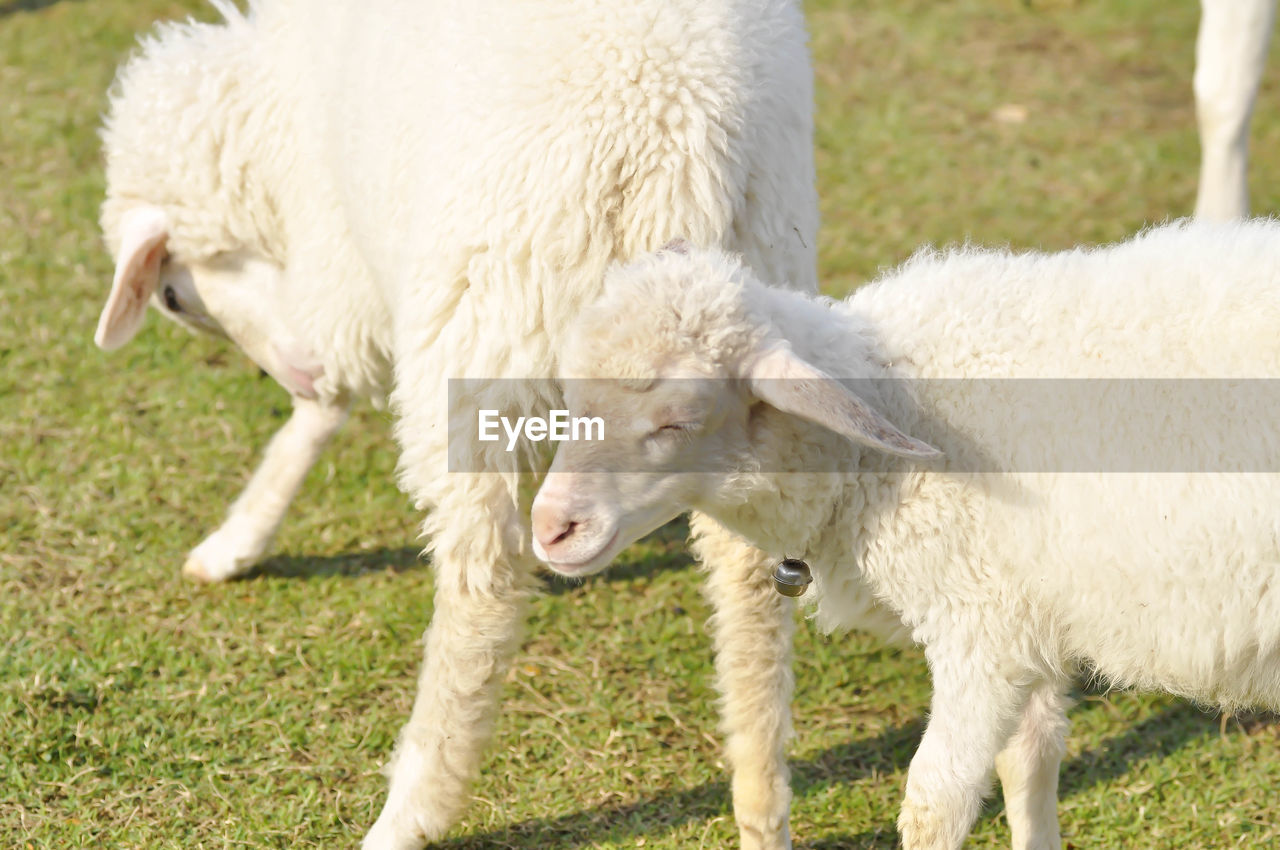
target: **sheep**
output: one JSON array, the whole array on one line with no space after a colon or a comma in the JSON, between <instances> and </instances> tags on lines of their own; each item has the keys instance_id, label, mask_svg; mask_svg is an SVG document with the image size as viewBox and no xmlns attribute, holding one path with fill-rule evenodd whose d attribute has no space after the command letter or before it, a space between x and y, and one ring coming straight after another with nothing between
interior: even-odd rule
<instances>
[{"instance_id":1,"label":"sheep","mask_svg":"<svg viewBox=\"0 0 1280 850\"><path fill-rule=\"evenodd\" d=\"M767 278L815 290L817 209L812 146L812 83L802 16L795 0L652 0L583 4L555 0L455 2L261 0L246 15L223 3L223 23L165 26L124 69L112 99L106 134L108 194L101 220L118 269L96 338L105 348L121 345L137 330L149 299L172 319L231 338L293 394L298 412L270 447L262 469L285 467L298 480L351 401L388 390L401 451L400 482L423 511L435 579L435 601L414 708L393 755L386 803L363 843L370 850L418 847L448 830L462 811L492 724L504 671L518 642L537 567L524 530L531 496L513 456L491 447L464 452L465 470L453 472L446 399L447 379L466 376L551 378L564 325L599 291L607 264L659 246L677 233L740 252ZM708 588L734 802L743 848L788 848L789 614L761 575L765 555L713 521L699 520L695 548L713 569ZM560 403L555 384L509 384L508 392L472 400L485 407L547 409ZM282 511L289 497L258 472L226 523L243 513ZM258 548L241 546L233 567L203 569L210 579L238 572ZM763 703L756 682L774 682Z\"/></svg>"},{"instance_id":2,"label":"sheep","mask_svg":"<svg viewBox=\"0 0 1280 850\"><path fill-rule=\"evenodd\" d=\"M1248 131L1274 23L1275 0L1201 0L1202 12L1196 43L1196 64L1193 83L1201 147L1201 164L1195 212L1196 217L1214 220L1227 220L1247 217L1249 210L1247 178Z\"/></svg>"},{"instance_id":3,"label":"sheep","mask_svg":"<svg viewBox=\"0 0 1280 850\"><path fill-rule=\"evenodd\" d=\"M561 364L568 414L601 418L604 435L561 443L532 506L533 551L561 575L584 576L604 568L623 546L686 509L699 510L775 556L804 559L812 568L814 617L823 629L857 628L923 645L934 689L926 732L910 765L898 827L906 850L959 848L977 814L993 765L1003 781L1014 848L1057 848L1056 785L1065 736L1068 682L1082 671L1113 685L1163 690L1217 706L1280 705L1280 476L1271 471L1280 449L1276 406L1263 385L1222 381L1120 381L1135 378L1249 379L1280 376L1280 223L1262 220L1237 224L1173 223L1112 247L1052 254L978 250L924 251L840 303L762 286L752 270L721 250L661 251L611 270L602 296L570 328Z\"/></svg>"}]
</instances>

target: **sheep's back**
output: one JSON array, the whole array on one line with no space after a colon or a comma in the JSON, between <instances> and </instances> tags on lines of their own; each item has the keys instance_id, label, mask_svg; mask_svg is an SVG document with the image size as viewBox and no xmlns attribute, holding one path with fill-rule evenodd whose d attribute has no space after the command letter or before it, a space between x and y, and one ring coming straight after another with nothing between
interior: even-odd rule
<instances>
[{"instance_id":1,"label":"sheep's back","mask_svg":"<svg viewBox=\"0 0 1280 850\"><path fill-rule=\"evenodd\" d=\"M971 251L923 255L852 298L847 308L877 329L885 358L898 373L917 379L916 406L890 412L914 434L943 448L953 473L927 473L879 529L894 556L868 562L868 573L918 629L946 620L938 609L990 608L993 630L1013 621L1005 638L1038 666L1082 667L1117 683L1166 689L1211 702L1280 704L1280 604L1272 587L1280 576L1280 475L1270 472L1280 454L1270 383L1238 380L1280 378L1280 226L1269 221L1226 226L1172 225L1117 247L1052 255L1012 255ZM1205 399L1233 398L1240 410Z\"/></svg>"}]
</instances>

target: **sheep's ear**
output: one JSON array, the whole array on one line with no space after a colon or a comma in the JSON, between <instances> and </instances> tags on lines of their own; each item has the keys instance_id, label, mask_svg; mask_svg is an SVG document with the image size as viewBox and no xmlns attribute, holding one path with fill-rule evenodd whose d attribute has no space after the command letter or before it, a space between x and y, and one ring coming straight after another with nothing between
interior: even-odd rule
<instances>
[{"instance_id":1,"label":"sheep's ear","mask_svg":"<svg viewBox=\"0 0 1280 850\"><path fill-rule=\"evenodd\" d=\"M147 206L131 210L123 216L121 224L121 241L111 290L99 320L94 339L96 344L104 350L112 350L129 341L141 326L150 297L157 287L168 234L167 218L160 208Z\"/></svg>"},{"instance_id":2,"label":"sheep's ear","mask_svg":"<svg viewBox=\"0 0 1280 850\"><path fill-rule=\"evenodd\" d=\"M924 459L937 457L942 453L932 446L906 435L839 382L796 355L786 345L774 345L755 359L746 375L753 394L759 399L782 411L821 425L858 443L897 456Z\"/></svg>"}]
</instances>

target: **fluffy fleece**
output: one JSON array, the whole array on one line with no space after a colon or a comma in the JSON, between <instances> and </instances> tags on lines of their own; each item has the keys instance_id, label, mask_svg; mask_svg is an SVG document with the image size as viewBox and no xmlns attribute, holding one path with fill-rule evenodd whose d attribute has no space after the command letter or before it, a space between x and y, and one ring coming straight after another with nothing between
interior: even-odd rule
<instances>
[{"instance_id":1,"label":"fluffy fleece","mask_svg":"<svg viewBox=\"0 0 1280 850\"><path fill-rule=\"evenodd\" d=\"M813 290L817 216L812 163L811 77L800 11L785 0L652 0L605 2L486 0L458 2L263 0L247 18L225 7L226 23L163 28L121 75L107 132L109 197L102 216L109 246L139 259L117 270L150 270L161 235L171 260L153 284L161 301L166 280L182 277L208 320L286 382L302 371L321 402L379 391L391 363L402 482L424 510L436 578L436 599L414 711L399 740L386 807L364 842L370 848L413 848L449 829L466 802L510 654L518 642L533 569L516 457L488 444L452 447L485 473L449 473L448 378L550 378L563 328L599 290L607 264L682 236L742 253L764 278ZM788 846L785 740L789 732L788 609L769 591L762 553L712 521L699 520L699 552L716 567L710 586L736 812L745 848ZM462 401L461 418L483 405L534 416L560 404L555 388L529 381ZM132 326L106 322L104 342L119 342ZM248 321L243 307L257 298L266 317ZM756 682L774 682L763 703ZM267 327L289 313L286 329Z\"/></svg>"},{"instance_id":2,"label":"fluffy fleece","mask_svg":"<svg viewBox=\"0 0 1280 850\"><path fill-rule=\"evenodd\" d=\"M1058 847L1055 801L1068 683L1082 671L1118 685L1165 690L1211 704L1280 707L1280 475L1264 472L1055 471L1091 441L1145 448L1154 466L1191 446L1203 451L1206 470L1280 456L1274 418L1240 422L1248 447L1206 441L1206 422L1246 415L1240 410L1201 408L1194 381L1131 382L1116 387L1156 387L1141 406L1103 395L1096 410L1061 402L1013 413L1018 393L1047 379L1248 379L1280 376L1280 223L1257 221L1237 225L1171 224L1111 247L1043 255L980 250L927 251L840 303L765 288L735 259L718 252L658 253L614 270L601 299L582 315L565 353L564 369L569 383L569 410L605 417L605 440L563 444L533 506L535 550L559 571L577 576L602 568L621 546L685 508L699 509L774 555L806 558L813 570L815 614L822 626L904 634L924 646L935 686L928 728L911 765L899 827L908 850L958 848L972 825L994 764L1004 784L1015 848ZM845 387L827 377L897 380ZM1097 382L1061 383L1061 397ZM1094 416L1111 430L1089 432Z\"/></svg>"}]
</instances>

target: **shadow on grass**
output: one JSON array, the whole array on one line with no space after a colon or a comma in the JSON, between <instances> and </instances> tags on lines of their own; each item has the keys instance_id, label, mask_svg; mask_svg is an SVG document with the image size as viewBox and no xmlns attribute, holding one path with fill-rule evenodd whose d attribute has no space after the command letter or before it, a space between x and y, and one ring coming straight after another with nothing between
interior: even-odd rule
<instances>
[{"instance_id":1,"label":"shadow on grass","mask_svg":"<svg viewBox=\"0 0 1280 850\"><path fill-rule=\"evenodd\" d=\"M665 791L649 799L603 807L547 819L531 819L490 831L451 839L434 845L449 850L480 850L484 848L519 848L536 847L542 850L568 850L608 843L627 844L645 835L661 834L689 823L731 816L728 781L713 781L693 788ZM924 726L919 719L869 738L860 739L825 750L809 759L792 763L793 784L798 797L837 782L850 782L876 771L892 770L905 766ZM798 843L796 847L831 850L837 847L886 848L896 846L896 835L892 822L856 836L844 836L814 844Z\"/></svg>"},{"instance_id":2,"label":"shadow on grass","mask_svg":"<svg viewBox=\"0 0 1280 850\"><path fill-rule=\"evenodd\" d=\"M1060 796L1064 797L1084 791L1093 786L1120 777L1142 763L1169 757L1193 741L1217 734L1218 716L1188 703L1180 702L1165 708L1149 718L1108 739L1103 745L1084 751L1063 765L1060 780Z\"/></svg>"},{"instance_id":3,"label":"shadow on grass","mask_svg":"<svg viewBox=\"0 0 1280 850\"><path fill-rule=\"evenodd\" d=\"M830 836L810 842L795 839L795 847L799 850L891 850L900 846L894 821L890 820L877 829L865 831L856 835Z\"/></svg>"},{"instance_id":4,"label":"shadow on grass","mask_svg":"<svg viewBox=\"0 0 1280 850\"><path fill-rule=\"evenodd\" d=\"M396 574L428 566L420 557L421 546L408 546L396 548L385 548L367 552L347 553L334 556L309 556L277 555L269 558L244 577L249 580L262 577L270 577L300 579L316 579L336 576L352 577L389 571Z\"/></svg>"},{"instance_id":5,"label":"shadow on grass","mask_svg":"<svg viewBox=\"0 0 1280 850\"><path fill-rule=\"evenodd\" d=\"M450 850L539 847L548 850L575 850L604 843L628 843L646 835L660 835L685 824L731 816L728 781L714 781L693 788L666 791L647 799L544 819L530 819L487 832L454 838L437 845ZM1121 776L1145 761L1167 758L1191 742L1214 734L1217 721L1194 706L1179 702L1063 764L1060 796L1064 798ZM874 775L886 776L906 769L923 732L924 719L917 719L874 736L835 746L805 760L792 762L792 784L798 800L834 785L847 785ZM808 842L800 835L793 836L798 850L884 850L899 846L893 816L874 828L846 835L830 835ZM998 797L983 811L983 821L1000 816L1004 808Z\"/></svg>"},{"instance_id":6,"label":"shadow on grass","mask_svg":"<svg viewBox=\"0 0 1280 850\"><path fill-rule=\"evenodd\" d=\"M30 12L37 11L56 4L63 0L7 0L7 2L0 2L0 17L7 16L21 11L26 12Z\"/></svg>"},{"instance_id":7,"label":"shadow on grass","mask_svg":"<svg viewBox=\"0 0 1280 850\"><path fill-rule=\"evenodd\" d=\"M352 577L389 571L395 573L428 567L427 561L419 556L423 548L417 545L330 556L280 555L272 556L243 577L250 580L260 577L311 579L334 577ZM684 519L677 519L645 538L648 554L624 560L602 573L582 580L567 579L545 571L541 572L543 592L552 595L571 593L599 581L625 581L670 570L683 569L692 562L687 550L688 525Z\"/></svg>"}]
</instances>

